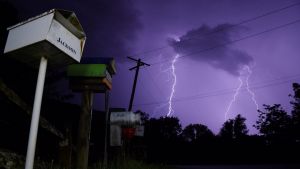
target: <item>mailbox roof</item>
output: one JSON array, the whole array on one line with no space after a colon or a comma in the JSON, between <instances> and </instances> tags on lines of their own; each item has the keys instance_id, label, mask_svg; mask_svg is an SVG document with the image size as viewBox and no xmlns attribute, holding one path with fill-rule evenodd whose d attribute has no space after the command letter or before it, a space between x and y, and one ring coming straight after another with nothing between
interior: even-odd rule
<instances>
[{"instance_id":1,"label":"mailbox roof","mask_svg":"<svg viewBox=\"0 0 300 169\"><path fill-rule=\"evenodd\" d=\"M75 13L71 11L60 9L52 9L48 11L34 17L28 19L24 21L14 25L7 28L7 30L10 30L17 27L25 24L32 21L42 17L49 14L54 13L54 17L64 25L65 27L71 29L69 28L73 26L77 29L69 30L73 33L79 35L80 38L86 37L86 36L80 23ZM67 22L65 21L69 21L72 25L72 26Z\"/></svg>"},{"instance_id":2,"label":"mailbox roof","mask_svg":"<svg viewBox=\"0 0 300 169\"><path fill-rule=\"evenodd\" d=\"M108 57L83 57L81 61L81 63L86 64L103 64L107 65L107 66L109 73L113 75L117 73L116 72L115 62L114 58Z\"/></svg>"},{"instance_id":3,"label":"mailbox roof","mask_svg":"<svg viewBox=\"0 0 300 169\"><path fill-rule=\"evenodd\" d=\"M69 65L67 71L67 75L71 77L106 77L106 68L107 68L105 64L71 64L73 65Z\"/></svg>"},{"instance_id":4,"label":"mailbox roof","mask_svg":"<svg viewBox=\"0 0 300 169\"><path fill-rule=\"evenodd\" d=\"M73 33L79 37L81 38L85 38L86 36L80 23L75 13L74 12L60 9L54 9L55 14L55 18ZM60 16L62 15L63 17ZM74 28L75 26L75 30Z\"/></svg>"}]
</instances>

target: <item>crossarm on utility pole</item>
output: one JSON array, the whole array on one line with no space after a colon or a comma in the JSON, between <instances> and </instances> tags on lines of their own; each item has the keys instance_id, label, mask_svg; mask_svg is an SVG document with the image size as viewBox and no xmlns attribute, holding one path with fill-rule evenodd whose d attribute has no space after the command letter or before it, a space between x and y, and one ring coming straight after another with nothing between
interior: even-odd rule
<instances>
[{"instance_id":1,"label":"crossarm on utility pole","mask_svg":"<svg viewBox=\"0 0 300 169\"><path fill-rule=\"evenodd\" d=\"M151 65L141 61L141 59L138 59L138 60L128 56L127 58L136 62L136 66L133 67L129 69L130 71L135 69L136 70L134 80L133 86L131 94L129 106L128 111L131 111L132 109L133 102L135 93L137 80L139 72L140 67L143 66L149 66Z\"/></svg>"}]
</instances>

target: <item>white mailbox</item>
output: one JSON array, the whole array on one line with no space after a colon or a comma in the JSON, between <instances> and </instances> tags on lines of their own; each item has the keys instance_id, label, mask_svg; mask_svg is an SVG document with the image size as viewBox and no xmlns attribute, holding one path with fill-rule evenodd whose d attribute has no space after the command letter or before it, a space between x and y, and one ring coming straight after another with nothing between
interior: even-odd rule
<instances>
[{"instance_id":1,"label":"white mailbox","mask_svg":"<svg viewBox=\"0 0 300 169\"><path fill-rule=\"evenodd\" d=\"M38 66L41 56L46 57L49 61L49 65L59 66L61 65L65 65L76 62L80 62L86 38L86 36L83 30L81 25L76 16L73 12L64 10L57 9L53 9L49 11L8 28L9 32L5 48L4 53L10 55L16 59L27 63L34 66Z\"/></svg>"},{"instance_id":2,"label":"white mailbox","mask_svg":"<svg viewBox=\"0 0 300 169\"><path fill-rule=\"evenodd\" d=\"M132 112L111 112L110 118L110 122L111 124L128 125L132 125L141 123L141 119L140 114L136 114Z\"/></svg>"},{"instance_id":3,"label":"white mailbox","mask_svg":"<svg viewBox=\"0 0 300 169\"><path fill-rule=\"evenodd\" d=\"M50 66L61 66L76 62L80 62L86 38L86 36L75 14L72 12L64 10L53 9L49 11L8 28L9 32L5 48L4 53L16 59L24 62L34 67L39 67L39 71L34 100L33 110L28 143L25 167L25 169L33 169L34 158L40 113L44 84L48 60Z\"/></svg>"}]
</instances>

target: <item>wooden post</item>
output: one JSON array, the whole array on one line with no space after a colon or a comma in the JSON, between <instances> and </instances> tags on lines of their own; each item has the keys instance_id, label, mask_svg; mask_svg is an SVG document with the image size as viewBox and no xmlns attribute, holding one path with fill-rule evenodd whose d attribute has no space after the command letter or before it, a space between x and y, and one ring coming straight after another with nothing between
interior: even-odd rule
<instances>
[{"instance_id":1,"label":"wooden post","mask_svg":"<svg viewBox=\"0 0 300 169\"><path fill-rule=\"evenodd\" d=\"M71 169L72 153L72 136L71 132L72 134L71 128L69 123L68 127L66 127L65 138L59 142L59 161L60 167L64 168L65 169Z\"/></svg>"},{"instance_id":2,"label":"wooden post","mask_svg":"<svg viewBox=\"0 0 300 169\"><path fill-rule=\"evenodd\" d=\"M138 59L137 64L137 66L135 74L133 86L131 95L130 100L128 111L131 111L132 109L133 101L134 99L134 95L135 93L137 80L140 66L141 64L141 59Z\"/></svg>"},{"instance_id":3,"label":"wooden post","mask_svg":"<svg viewBox=\"0 0 300 169\"><path fill-rule=\"evenodd\" d=\"M77 155L76 168L79 169L87 169L88 167L89 144L90 138L91 121L92 117L92 111L93 95L92 91L88 90L84 90L82 94L82 110L79 119L78 133L77 144Z\"/></svg>"},{"instance_id":4,"label":"wooden post","mask_svg":"<svg viewBox=\"0 0 300 169\"><path fill-rule=\"evenodd\" d=\"M109 115L110 117L109 110L109 91L105 91L105 113L106 111L105 116L105 133L104 148L104 159L103 163L105 168L107 168L108 160L108 134L109 132L108 133L109 118L110 120Z\"/></svg>"}]
</instances>

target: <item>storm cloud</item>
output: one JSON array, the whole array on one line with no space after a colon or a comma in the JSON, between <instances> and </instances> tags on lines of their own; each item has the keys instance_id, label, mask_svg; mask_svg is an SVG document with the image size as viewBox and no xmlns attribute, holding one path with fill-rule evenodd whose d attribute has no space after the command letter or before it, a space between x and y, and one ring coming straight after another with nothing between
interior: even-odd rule
<instances>
[{"instance_id":1,"label":"storm cloud","mask_svg":"<svg viewBox=\"0 0 300 169\"><path fill-rule=\"evenodd\" d=\"M24 20L54 8L58 8L73 11L79 19L85 32L86 32L87 38L85 49L83 55L91 57L116 57L119 61L126 57L127 54L132 53L132 50L138 31L142 29L142 25L139 18L140 12L135 8L134 3L130 0L96 0L98 1L90 0L44 0L46 1L34 0L23 1L17 0L10 1L16 6L20 15L20 21Z\"/></svg>"},{"instance_id":2,"label":"storm cloud","mask_svg":"<svg viewBox=\"0 0 300 169\"><path fill-rule=\"evenodd\" d=\"M251 64L253 61L253 57L249 55L245 52L239 49L235 49L229 45L224 45L230 43L237 36L239 32L245 29L241 27L235 27L230 24L223 24L213 27L211 27L204 25L196 29L189 31L178 39L169 39L169 44L174 48L175 52L185 57L209 64L215 68L223 70L235 76L240 75L240 72L243 66Z\"/></svg>"}]
</instances>

